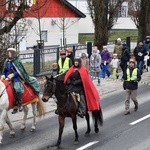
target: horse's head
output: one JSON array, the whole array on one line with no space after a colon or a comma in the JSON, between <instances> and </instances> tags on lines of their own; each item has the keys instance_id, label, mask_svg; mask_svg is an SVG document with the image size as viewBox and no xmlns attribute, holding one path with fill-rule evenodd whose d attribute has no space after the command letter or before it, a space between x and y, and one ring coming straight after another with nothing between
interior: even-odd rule
<instances>
[{"instance_id":1,"label":"horse's head","mask_svg":"<svg viewBox=\"0 0 150 150\"><path fill-rule=\"evenodd\" d=\"M47 102L49 98L53 97L52 96L55 92L55 86L56 88L55 83L52 75L51 77L46 76L46 82L44 86L43 94L42 99L43 102Z\"/></svg>"}]
</instances>

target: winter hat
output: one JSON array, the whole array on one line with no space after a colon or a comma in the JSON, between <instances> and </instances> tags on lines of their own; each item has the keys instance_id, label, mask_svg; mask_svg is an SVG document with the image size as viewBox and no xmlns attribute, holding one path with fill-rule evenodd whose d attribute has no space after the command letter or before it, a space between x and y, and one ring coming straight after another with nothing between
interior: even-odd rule
<instances>
[{"instance_id":1,"label":"winter hat","mask_svg":"<svg viewBox=\"0 0 150 150\"><path fill-rule=\"evenodd\" d=\"M103 49L107 49L107 46L103 46Z\"/></svg>"},{"instance_id":2,"label":"winter hat","mask_svg":"<svg viewBox=\"0 0 150 150\"><path fill-rule=\"evenodd\" d=\"M121 42L121 38L119 38L116 40Z\"/></svg>"},{"instance_id":3,"label":"winter hat","mask_svg":"<svg viewBox=\"0 0 150 150\"><path fill-rule=\"evenodd\" d=\"M72 48L67 48L67 53L72 53L73 52Z\"/></svg>"},{"instance_id":4,"label":"winter hat","mask_svg":"<svg viewBox=\"0 0 150 150\"><path fill-rule=\"evenodd\" d=\"M52 66L52 68L57 68L58 66L58 64L57 63L53 63Z\"/></svg>"},{"instance_id":5,"label":"winter hat","mask_svg":"<svg viewBox=\"0 0 150 150\"><path fill-rule=\"evenodd\" d=\"M138 45L143 46L143 43L141 42L138 43L140 44Z\"/></svg>"}]
</instances>

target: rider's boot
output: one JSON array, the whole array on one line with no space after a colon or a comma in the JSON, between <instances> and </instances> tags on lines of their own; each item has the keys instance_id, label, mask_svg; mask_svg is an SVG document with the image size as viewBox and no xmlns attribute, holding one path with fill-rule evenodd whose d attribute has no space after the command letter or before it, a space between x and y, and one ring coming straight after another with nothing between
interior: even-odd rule
<instances>
[{"instance_id":1,"label":"rider's boot","mask_svg":"<svg viewBox=\"0 0 150 150\"><path fill-rule=\"evenodd\" d=\"M22 95L24 94L20 93L16 93L16 102L17 106L15 106L12 112L12 114L14 114L18 112L18 108L20 113L22 110Z\"/></svg>"},{"instance_id":2,"label":"rider's boot","mask_svg":"<svg viewBox=\"0 0 150 150\"><path fill-rule=\"evenodd\" d=\"M12 109L14 110L10 113L14 114L18 112L18 107L16 106Z\"/></svg>"},{"instance_id":3,"label":"rider's boot","mask_svg":"<svg viewBox=\"0 0 150 150\"><path fill-rule=\"evenodd\" d=\"M78 108L78 113L77 113L79 117L83 118L86 114L86 107L85 96L84 95L80 95L80 100Z\"/></svg>"}]
</instances>

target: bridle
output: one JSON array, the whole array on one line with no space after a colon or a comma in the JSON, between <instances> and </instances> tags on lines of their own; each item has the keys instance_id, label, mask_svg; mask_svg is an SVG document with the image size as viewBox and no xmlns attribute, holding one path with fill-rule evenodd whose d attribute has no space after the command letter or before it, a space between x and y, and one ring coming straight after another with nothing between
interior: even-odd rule
<instances>
[{"instance_id":1,"label":"bridle","mask_svg":"<svg viewBox=\"0 0 150 150\"><path fill-rule=\"evenodd\" d=\"M48 98L48 99L52 97L52 96L55 92L56 87L56 83L52 81L47 81L50 82L52 85L52 92L51 92L49 97Z\"/></svg>"}]
</instances>

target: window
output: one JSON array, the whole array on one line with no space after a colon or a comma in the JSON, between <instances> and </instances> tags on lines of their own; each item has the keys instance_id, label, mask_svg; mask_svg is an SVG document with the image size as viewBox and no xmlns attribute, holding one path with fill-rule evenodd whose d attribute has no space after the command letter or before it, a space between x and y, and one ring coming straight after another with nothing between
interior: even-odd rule
<instances>
[{"instance_id":1,"label":"window","mask_svg":"<svg viewBox=\"0 0 150 150\"><path fill-rule=\"evenodd\" d=\"M41 31L41 39L45 41L43 42L47 42L47 31Z\"/></svg>"}]
</instances>

